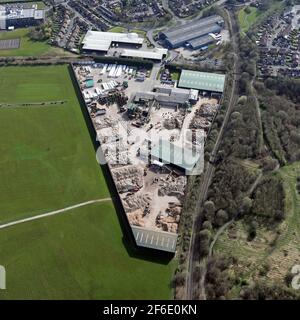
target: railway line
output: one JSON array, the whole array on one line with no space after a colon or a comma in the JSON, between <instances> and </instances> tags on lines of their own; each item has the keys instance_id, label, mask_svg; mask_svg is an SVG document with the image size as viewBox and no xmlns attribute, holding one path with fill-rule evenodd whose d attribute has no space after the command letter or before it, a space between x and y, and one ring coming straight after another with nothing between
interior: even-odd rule
<instances>
[{"instance_id":1,"label":"railway line","mask_svg":"<svg viewBox=\"0 0 300 320\"><path fill-rule=\"evenodd\" d=\"M202 276L200 280L200 296L195 297L194 290L196 283L194 279L194 273L195 265L199 260L199 254L197 251L197 247L196 243L198 239L197 234L200 229L203 217L201 208L207 196L207 193L213 177L215 170L214 162L208 162L205 170L200 192L199 193L199 197L197 203L196 214L193 220L193 225L191 234L191 238L188 256L188 269L186 281L186 299L190 300L193 299L199 299L206 300L205 287L206 263L203 264ZM211 159L215 159L218 153L219 147L223 137L232 111L238 99L238 91L239 65L238 56L239 50L238 50L236 22L234 16L225 9L229 20L229 26L234 54L233 75L233 82L230 94L229 102L224 119L211 155Z\"/></svg>"}]
</instances>

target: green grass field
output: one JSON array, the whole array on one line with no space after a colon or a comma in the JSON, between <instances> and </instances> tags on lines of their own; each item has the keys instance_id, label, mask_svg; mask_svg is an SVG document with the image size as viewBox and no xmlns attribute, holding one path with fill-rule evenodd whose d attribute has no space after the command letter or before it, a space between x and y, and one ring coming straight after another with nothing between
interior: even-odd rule
<instances>
[{"instance_id":1,"label":"green grass field","mask_svg":"<svg viewBox=\"0 0 300 320\"><path fill-rule=\"evenodd\" d=\"M160 264L129 256L122 241L122 233L112 203L108 202L74 210L72 212L26 224L0 231L0 260L2 265L6 266L7 278L7 291L0 290L0 299L118 299L170 299L170 290L168 285L172 271L172 264Z\"/></svg>"},{"instance_id":2,"label":"green grass field","mask_svg":"<svg viewBox=\"0 0 300 320\"><path fill-rule=\"evenodd\" d=\"M63 50L59 48L53 47L45 42L41 41L32 41L28 36L28 29L17 29L13 31L0 31L0 40L15 39L19 38L21 39L20 43L20 47L16 49L4 50L0 50L0 57L23 56L36 56L34 57L43 56L53 56L57 55L68 56L72 55L72 54Z\"/></svg>"},{"instance_id":3,"label":"green grass field","mask_svg":"<svg viewBox=\"0 0 300 320\"><path fill-rule=\"evenodd\" d=\"M178 81L180 77L180 73L178 72L172 72L171 75L172 80Z\"/></svg>"},{"instance_id":4,"label":"green grass field","mask_svg":"<svg viewBox=\"0 0 300 320\"><path fill-rule=\"evenodd\" d=\"M284 9L285 7L285 3L279 0L273 0L272 2L271 0L267 10L263 11L251 6L245 7L239 10L238 15L238 19L241 31L242 34L246 33L251 27L265 19L268 16L270 16L281 13ZM250 8L250 13L245 12L249 9L245 8Z\"/></svg>"},{"instance_id":5,"label":"green grass field","mask_svg":"<svg viewBox=\"0 0 300 320\"><path fill-rule=\"evenodd\" d=\"M278 174L281 176L284 182L285 198L285 210L287 214L284 231L279 239L278 244L281 245L288 243L295 234L300 235L300 224L299 220L300 216L300 196L296 188L297 182L297 177L300 177L300 162L297 162L290 165L285 166L279 170Z\"/></svg>"},{"instance_id":6,"label":"green grass field","mask_svg":"<svg viewBox=\"0 0 300 320\"><path fill-rule=\"evenodd\" d=\"M259 10L257 8L248 6L249 10L250 8L250 13L247 13L246 10L247 7L242 9L239 11L238 15L238 19L240 26L242 32L246 33L250 28L256 21L260 14Z\"/></svg>"},{"instance_id":7,"label":"green grass field","mask_svg":"<svg viewBox=\"0 0 300 320\"><path fill-rule=\"evenodd\" d=\"M0 68L0 103L45 102L45 106L29 106L0 107L0 150L1 154L0 167L0 224L62 208L93 199L109 197L108 190L101 170L95 159L95 152L69 74L67 66L50 66L48 67L16 67ZM171 290L169 286L175 263L149 260L146 256L136 256L132 249L128 252L124 243L122 231L112 201L108 201L90 205L65 212L58 215L24 223L0 230L0 265L6 266L7 276L7 290L0 290L0 299L166 299L171 298ZM47 101L67 100L65 104L49 105Z\"/></svg>"},{"instance_id":8,"label":"green grass field","mask_svg":"<svg viewBox=\"0 0 300 320\"><path fill-rule=\"evenodd\" d=\"M129 30L125 28L120 26L115 26L111 28L107 31L109 32L120 33L124 33L128 31Z\"/></svg>"},{"instance_id":9,"label":"green grass field","mask_svg":"<svg viewBox=\"0 0 300 320\"><path fill-rule=\"evenodd\" d=\"M0 109L0 134L1 138L0 151L2 155L0 162L0 223L64 207L89 200L108 196L108 190L95 158L92 142L89 136L66 66L56 67L12 67L0 69L0 103L6 102L10 103L50 101L66 99L68 103L61 105L55 105L31 107L8 107Z\"/></svg>"}]
</instances>

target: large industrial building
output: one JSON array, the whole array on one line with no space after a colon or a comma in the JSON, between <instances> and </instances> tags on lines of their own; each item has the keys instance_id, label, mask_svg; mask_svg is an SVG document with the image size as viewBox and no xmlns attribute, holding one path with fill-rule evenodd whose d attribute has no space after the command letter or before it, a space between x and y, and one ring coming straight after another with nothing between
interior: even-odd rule
<instances>
[{"instance_id":1,"label":"large industrial building","mask_svg":"<svg viewBox=\"0 0 300 320\"><path fill-rule=\"evenodd\" d=\"M45 18L45 10L39 9L35 6L29 8L21 6L9 5L0 6L0 30L4 30L12 28L21 28L33 26L37 25L43 22Z\"/></svg>"},{"instance_id":2,"label":"large industrial building","mask_svg":"<svg viewBox=\"0 0 300 320\"><path fill-rule=\"evenodd\" d=\"M151 49L147 48L142 48L144 42L144 38L140 37L137 33L122 33L108 32L92 31L88 31L82 42L83 43L82 50L87 53L108 54L110 49L113 48L113 55L117 52L120 57L129 58L135 58L151 60L156 61L160 61L167 56L168 50L161 48L155 48Z\"/></svg>"},{"instance_id":3,"label":"large industrial building","mask_svg":"<svg viewBox=\"0 0 300 320\"><path fill-rule=\"evenodd\" d=\"M213 15L190 23L187 23L181 26L177 26L165 32L160 32L159 36L160 40L164 41L167 47L174 49L180 47L188 46L194 49L199 49L214 42L218 40L215 36L223 29L224 21L222 17L217 15Z\"/></svg>"},{"instance_id":4,"label":"large industrial building","mask_svg":"<svg viewBox=\"0 0 300 320\"><path fill-rule=\"evenodd\" d=\"M121 54L122 57L131 58L136 58L152 60L156 61L160 61L167 56L168 51L167 49L159 48L153 48L155 49L142 50L128 49L124 49L122 53Z\"/></svg>"},{"instance_id":5,"label":"large industrial building","mask_svg":"<svg viewBox=\"0 0 300 320\"><path fill-rule=\"evenodd\" d=\"M183 170L187 173L191 173L195 167L200 158L200 153L192 149L184 148L182 146L174 144L169 141L164 140L160 140L151 150L151 159L167 164L179 169L179 170Z\"/></svg>"},{"instance_id":6,"label":"large industrial building","mask_svg":"<svg viewBox=\"0 0 300 320\"><path fill-rule=\"evenodd\" d=\"M170 88L166 87L156 86L153 91L145 92L137 92L134 99L135 102L148 101L155 100L160 104L166 106L181 106L190 104L194 104L198 99L198 91L194 90L190 90L178 88Z\"/></svg>"},{"instance_id":7,"label":"large industrial building","mask_svg":"<svg viewBox=\"0 0 300 320\"><path fill-rule=\"evenodd\" d=\"M144 39L140 37L137 33L118 33L110 32L92 31L88 31L83 40L83 45L82 49L85 51L91 51L107 53L111 46L116 46L122 45L130 47L141 47L143 43Z\"/></svg>"},{"instance_id":8,"label":"large industrial building","mask_svg":"<svg viewBox=\"0 0 300 320\"><path fill-rule=\"evenodd\" d=\"M178 87L182 88L199 90L203 92L204 91L219 93L222 93L224 89L225 79L225 75L223 74L211 73L194 71L190 70L182 70L179 81Z\"/></svg>"}]
</instances>

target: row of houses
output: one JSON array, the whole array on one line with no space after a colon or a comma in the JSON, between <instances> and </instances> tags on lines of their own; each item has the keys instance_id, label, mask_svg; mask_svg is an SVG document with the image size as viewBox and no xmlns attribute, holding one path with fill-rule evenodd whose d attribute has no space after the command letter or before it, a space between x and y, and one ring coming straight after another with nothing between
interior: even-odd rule
<instances>
[{"instance_id":1,"label":"row of houses","mask_svg":"<svg viewBox=\"0 0 300 320\"><path fill-rule=\"evenodd\" d=\"M201 10L215 2L217 0L169 0L169 4L170 8L177 16L182 17L187 17L192 15L197 11Z\"/></svg>"},{"instance_id":2,"label":"row of houses","mask_svg":"<svg viewBox=\"0 0 300 320\"><path fill-rule=\"evenodd\" d=\"M300 44L299 21L299 10L300 6L294 6L291 11L290 9L280 15L275 15L267 19L260 27L257 34L257 38L256 42L259 48L260 57L258 63L258 67L261 74L266 76L282 74L286 74L296 78L299 72L290 72L290 70L295 69L295 70L300 69L299 65L300 61L299 54Z\"/></svg>"},{"instance_id":3,"label":"row of houses","mask_svg":"<svg viewBox=\"0 0 300 320\"><path fill-rule=\"evenodd\" d=\"M73 10L77 12L88 22L95 27L100 30L107 30L111 25L110 21L106 20L105 17L101 16L95 8L97 8L92 0L82 0L76 1L72 0L68 2L68 4Z\"/></svg>"},{"instance_id":4,"label":"row of houses","mask_svg":"<svg viewBox=\"0 0 300 320\"><path fill-rule=\"evenodd\" d=\"M161 1L156 1L148 2L137 0L133 0L129 2L118 0L108 0L103 3L99 8L100 12L106 16L110 19L114 21L122 21L139 22L144 21L150 19L160 18L165 16L165 12L162 6Z\"/></svg>"}]
</instances>

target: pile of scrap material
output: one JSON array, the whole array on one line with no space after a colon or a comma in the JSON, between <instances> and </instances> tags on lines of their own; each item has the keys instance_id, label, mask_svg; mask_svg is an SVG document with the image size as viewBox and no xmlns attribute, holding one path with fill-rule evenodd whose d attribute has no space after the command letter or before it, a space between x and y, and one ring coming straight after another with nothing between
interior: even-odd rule
<instances>
[{"instance_id":1,"label":"pile of scrap material","mask_svg":"<svg viewBox=\"0 0 300 320\"><path fill-rule=\"evenodd\" d=\"M181 210L181 206L174 203L169 203L169 207L164 214L159 214L157 217L156 222L156 226L164 231L176 233L178 229L178 225L180 220Z\"/></svg>"},{"instance_id":2,"label":"pile of scrap material","mask_svg":"<svg viewBox=\"0 0 300 320\"><path fill-rule=\"evenodd\" d=\"M103 118L95 119L94 123L96 130L98 129L109 128L117 125L117 121L108 116L106 116Z\"/></svg>"},{"instance_id":3,"label":"pile of scrap material","mask_svg":"<svg viewBox=\"0 0 300 320\"><path fill-rule=\"evenodd\" d=\"M111 170L117 189L119 193L124 193L132 191L136 192L137 191L143 187L143 180L144 180L143 176L144 172L143 169L132 165L128 165L130 166L119 167L121 168L115 168Z\"/></svg>"},{"instance_id":4,"label":"pile of scrap material","mask_svg":"<svg viewBox=\"0 0 300 320\"><path fill-rule=\"evenodd\" d=\"M123 140L118 140L120 141L103 144L102 145L102 149L104 153L108 163L109 163L111 167L117 167L131 165L132 163L129 156L129 149L128 144L123 142Z\"/></svg>"},{"instance_id":5,"label":"pile of scrap material","mask_svg":"<svg viewBox=\"0 0 300 320\"><path fill-rule=\"evenodd\" d=\"M198 111L200 116L204 116L202 117L213 119L214 116L217 111L218 107L217 105L206 104L202 104L199 110Z\"/></svg>"},{"instance_id":6,"label":"pile of scrap material","mask_svg":"<svg viewBox=\"0 0 300 320\"><path fill-rule=\"evenodd\" d=\"M206 131L208 131L211 125L211 123L217 111L218 107L217 105L206 104L202 104L200 108L196 111L194 117L191 122L190 127L190 129L202 129Z\"/></svg>"},{"instance_id":7,"label":"pile of scrap material","mask_svg":"<svg viewBox=\"0 0 300 320\"><path fill-rule=\"evenodd\" d=\"M208 120L200 116L195 113L195 115L190 125L190 129L202 129L206 131L208 131L211 125L211 122Z\"/></svg>"},{"instance_id":8,"label":"pile of scrap material","mask_svg":"<svg viewBox=\"0 0 300 320\"><path fill-rule=\"evenodd\" d=\"M122 152L115 154L117 153L110 153L106 155L107 162L111 165L110 166L114 168L119 167L130 165L133 163L129 157L129 153L126 151L123 152L121 153Z\"/></svg>"},{"instance_id":9,"label":"pile of scrap material","mask_svg":"<svg viewBox=\"0 0 300 320\"><path fill-rule=\"evenodd\" d=\"M133 225L141 227L145 227L145 223L143 219L143 211L140 209L139 209L127 214L128 220L131 225Z\"/></svg>"},{"instance_id":10,"label":"pile of scrap material","mask_svg":"<svg viewBox=\"0 0 300 320\"><path fill-rule=\"evenodd\" d=\"M126 195L125 199L124 197L123 200L123 204L125 212L133 212L139 209L142 211L142 215L145 216L145 209L148 208L149 208L152 198L150 194L144 193L146 194L138 194L133 193Z\"/></svg>"},{"instance_id":11,"label":"pile of scrap material","mask_svg":"<svg viewBox=\"0 0 300 320\"><path fill-rule=\"evenodd\" d=\"M171 179L166 180L168 179L162 180L160 182L160 187L158 193L159 196L174 196L180 199L184 196L187 180L186 176L180 176L176 178L175 177L171 177Z\"/></svg>"},{"instance_id":12,"label":"pile of scrap material","mask_svg":"<svg viewBox=\"0 0 300 320\"><path fill-rule=\"evenodd\" d=\"M104 152L107 154L115 154L115 157L118 152L120 152L128 151L128 148L129 150L128 144L121 139L119 141L111 142L106 144L102 147Z\"/></svg>"},{"instance_id":13,"label":"pile of scrap material","mask_svg":"<svg viewBox=\"0 0 300 320\"><path fill-rule=\"evenodd\" d=\"M164 127L169 130L178 129L180 129L182 127L183 119L181 115L177 115L175 116L171 116L165 119L163 123Z\"/></svg>"}]
</instances>

